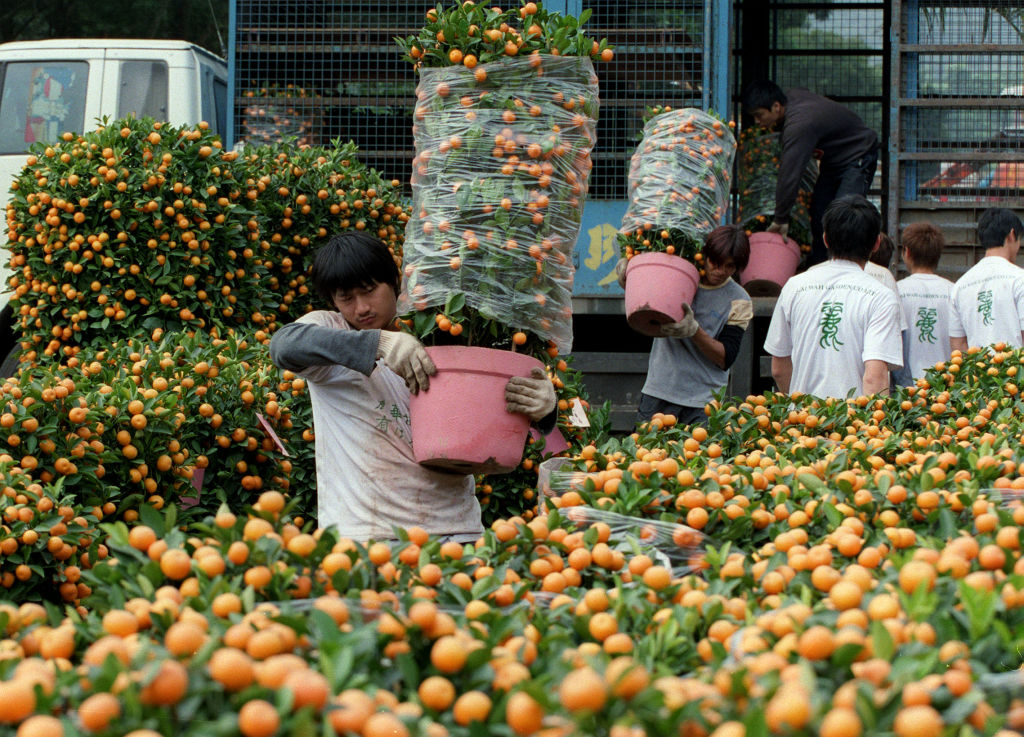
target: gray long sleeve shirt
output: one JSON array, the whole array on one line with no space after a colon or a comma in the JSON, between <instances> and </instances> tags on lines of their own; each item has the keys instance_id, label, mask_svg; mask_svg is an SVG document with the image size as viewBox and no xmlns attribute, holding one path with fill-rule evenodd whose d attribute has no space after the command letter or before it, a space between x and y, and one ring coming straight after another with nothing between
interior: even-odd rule
<instances>
[{"instance_id":1,"label":"gray long sleeve shirt","mask_svg":"<svg viewBox=\"0 0 1024 737\"><path fill-rule=\"evenodd\" d=\"M340 330L302 322L293 322L282 327L271 337L270 350L271 359L278 368L298 372L311 366L332 364L341 365L368 376L374 369L380 334L380 330Z\"/></svg>"}]
</instances>

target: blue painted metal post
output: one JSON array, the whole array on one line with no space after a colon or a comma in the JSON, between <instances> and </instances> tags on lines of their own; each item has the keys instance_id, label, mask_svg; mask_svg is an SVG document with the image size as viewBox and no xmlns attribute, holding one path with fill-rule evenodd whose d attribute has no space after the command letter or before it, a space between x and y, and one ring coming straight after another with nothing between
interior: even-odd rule
<instances>
[{"instance_id":1,"label":"blue painted metal post","mask_svg":"<svg viewBox=\"0 0 1024 737\"><path fill-rule=\"evenodd\" d=\"M228 74L227 90L229 113L227 117L227 122L224 145L226 150L231 150L235 143L235 112L236 88L235 81L236 59L236 40L237 0L230 0L229 7Z\"/></svg>"},{"instance_id":2,"label":"blue painted metal post","mask_svg":"<svg viewBox=\"0 0 1024 737\"><path fill-rule=\"evenodd\" d=\"M890 129L890 137L903 141L902 149L909 152L918 150L917 131L919 112L917 108L905 107L903 111L906 123L903 131ZM908 53L903 61L906 82L905 97L909 100L918 98L920 94L919 85L919 55L915 53ZM906 44L919 44L919 0L907 0L904 6L907 30ZM902 168L905 173L903 200L918 200L918 161L907 161Z\"/></svg>"},{"instance_id":3,"label":"blue painted metal post","mask_svg":"<svg viewBox=\"0 0 1024 737\"><path fill-rule=\"evenodd\" d=\"M709 90L710 98L707 102L707 107L717 112L720 116L727 117L730 109L729 81L730 67L730 36L732 4L731 0L708 0L705 9L706 17L710 17L711 33L706 38L710 43L711 52L710 60L706 60L705 66L707 90Z\"/></svg>"}]
</instances>

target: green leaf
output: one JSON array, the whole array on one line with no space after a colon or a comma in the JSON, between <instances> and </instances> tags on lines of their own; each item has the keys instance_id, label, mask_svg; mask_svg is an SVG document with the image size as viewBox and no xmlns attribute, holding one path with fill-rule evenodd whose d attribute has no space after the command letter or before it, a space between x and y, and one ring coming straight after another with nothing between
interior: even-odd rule
<instances>
[{"instance_id":1,"label":"green leaf","mask_svg":"<svg viewBox=\"0 0 1024 737\"><path fill-rule=\"evenodd\" d=\"M874 657L880 658L890 662L895 651L895 643L890 633L880 621L874 621L871 625L870 632L872 639Z\"/></svg>"},{"instance_id":2,"label":"green leaf","mask_svg":"<svg viewBox=\"0 0 1024 737\"><path fill-rule=\"evenodd\" d=\"M419 684L419 670L414 658L411 653L400 653L396 659L396 664L402 675L404 681L407 686L413 687Z\"/></svg>"},{"instance_id":3,"label":"green leaf","mask_svg":"<svg viewBox=\"0 0 1024 737\"><path fill-rule=\"evenodd\" d=\"M464 292L451 292L446 300L445 309L445 314L449 316L457 315L464 308L466 300L466 296Z\"/></svg>"},{"instance_id":4,"label":"green leaf","mask_svg":"<svg viewBox=\"0 0 1024 737\"><path fill-rule=\"evenodd\" d=\"M140 519L143 524L153 529L158 538L165 536L165 528L163 516L149 504L141 504L139 508Z\"/></svg>"}]
</instances>

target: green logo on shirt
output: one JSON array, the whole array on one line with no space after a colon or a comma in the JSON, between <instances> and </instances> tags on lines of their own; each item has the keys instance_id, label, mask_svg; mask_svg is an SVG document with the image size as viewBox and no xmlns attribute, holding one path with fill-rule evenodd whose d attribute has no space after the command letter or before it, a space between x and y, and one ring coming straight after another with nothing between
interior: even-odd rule
<instances>
[{"instance_id":1,"label":"green logo on shirt","mask_svg":"<svg viewBox=\"0 0 1024 737\"><path fill-rule=\"evenodd\" d=\"M934 330L937 320L937 308L931 307L920 307L917 314L917 319L915 326L919 328L920 332L918 338L919 342L936 343L936 338L934 334Z\"/></svg>"},{"instance_id":2,"label":"green logo on shirt","mask_svg":"<svg viewBox=\"0 0 1024 737\"><path fill-rule=\"evenodd\" d=\"M838 335L839 326L841 322L844 304L837 301L826 301L822 305L821 319L819 325L821 332L818 345L823 348L831 348L838 351L843 342L839 340Z\"/></svg>"},{"instance_id":3,"label":"green logo on shirt","mask_svg":"<svg viewBox=\"0 0 1024 737\"><path fill-rule=\"evenodd\" d=\"M978 313L982 315L983 324L987 326L993 323L992 313L993 299L992 289L979 291L978 296Z\"/></svg>"}]
</instances>

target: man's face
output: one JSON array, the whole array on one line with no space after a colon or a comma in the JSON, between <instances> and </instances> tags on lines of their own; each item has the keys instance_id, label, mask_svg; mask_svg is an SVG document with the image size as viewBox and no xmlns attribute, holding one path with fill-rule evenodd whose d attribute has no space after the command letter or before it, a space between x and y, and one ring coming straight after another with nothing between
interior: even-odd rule
<instances>
[{"instance_id":1,"label":"man's face","mask_svg":"<svg viewBox=\"0 0 1024 737\"><path fill-rule=\"evenodd\" d=\"M770 108L755 108L751 114L756 124L763 127L768 128L774 127L783 120L784 114L783 106L778 102L773 102Z\"/></svg>"},{"instance_id":2,"label":"man's face","mask_svg":"<svg viewBox=\"0 0 1024 737\"><path fill-rule=\"evenodd\" d=\"M335 305L351 328L356 330L373 329L384 329L391 325L396 315L397 305L397 297L393 288L388 283L378 282L371 287L360 287L336 293L334 300Z\"/></svg>"},{"instance_id":3,"label":"man's face","mask_svg":"<svg viewBox=\"0 0 1024 737\"><path fill-rule=\"evenodd\" d=\"M730 258L725 260L723 264L718 264L708 261L705 270L704 282L709 286L719 286L723 284L736 273L737 269L734 261Z\"/></svg>"},{"instance_id":4,"label":"man's face","mask_svg":"<svg viewBox=\"0 0 1024 737\"><path fill-rule=\"evenodd\" d=\"M1013 230L1011 230L1007 238L1007 242L1011 250L1011 260L1015 260L1019 252L1021 244L1020 236Z\"/></svg>"}]
</instances>

